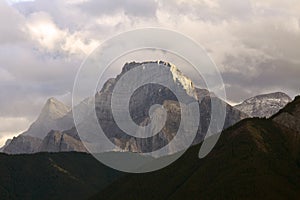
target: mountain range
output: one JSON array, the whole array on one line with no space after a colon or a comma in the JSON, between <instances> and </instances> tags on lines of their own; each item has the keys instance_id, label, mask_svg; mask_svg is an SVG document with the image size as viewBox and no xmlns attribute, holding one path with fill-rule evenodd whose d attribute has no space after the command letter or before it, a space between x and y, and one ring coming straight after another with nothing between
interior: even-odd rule
<instances>
[{"instance_id":1,"label":"mountain range","mask_svg":"<svg viewBox=\"0 0 300 200\"><path fill-rule=\"evenodd\" d=\"M166 126L154 137L147 140L137 138L133 138L123 132L115 122L112 114L110 102L114 88L119 79L130 70L139 66L146 65L163 65L167 74L166 79L173 84L175 88L183 93L186 98L193 98L199 102L200 118L200 123L196 137L193 144L198 144L203 140L208 129L211 118L211 105L213 101L226 107L226 117L224 127L225 129L246 118L255 116L264 117L268 117L277 112L289 102L290 98L286 95L282 93L276 93L258 96L247 100L241 104L233 107L217 97L208 90L195 87L191 80L183 74L172 64L161 61L139 63L133 62L125 64L120 74L115 78L111 78L104 84L102 89L95 94L96 112L99 123L109 139L123 151L138 152L150 152L170 142L176 133L180 119L180 108L178 100L170 90L160 85L150 84L144 86L135 91L130 103L130 113L136 123L142 126L147 125L150 120L148 113L149 108L154 104L162 104L168 111L168 116ZM30 126L28 130L9 141L2 149L3 152L10 154L26 154L40 152L66 152L71 151L88 152L79 137L74 124L73 115L71 108L54 98L50 98L43 107L40 114L35 122ZM87 98L75 107L83 114L80 126L86 126L88 132L94 124L90 122L85 122L84 118L90 115L92 98ZM170 154L175 153L171 148ZM85 144L91 142L86 140Z\"/></svg>"},{"instance_id":2,"label":"mountain range","mask_svg":"<svg viewBox=\"0 0 300 200\"><path fill-rule=\"evenodd\" d=\"M130 108L131 116L134 116L133 120L140 125L146 125L150 120L148 113L149 107L156 103L164 105L168 110L169 116L165 128L153 138L151 138L147 141L130 137L122 131L114 121L110 107L110 100L116 83L124 74L130 70L139 66L149 64L155 67L158 65L164 66L166 80L171 83L171 85L183 94L185 98L193 98L199 102L200 114L200 124L194 144L201 142L206 134L210 120L211 114L210 108L212 100L219 103L217 104L226 106L226 117L224 129L247 117L248 116L211 94L205 89L200 89L195 87L190 79L185 76L172 64L161 61L155 62L147 62L139 63L133 62L125 64L120 74L115 78L110 79L104 84L102 89L95 94L96 111L99 122L103 130L108 133L108 138L120 147L124 151L139 152L146 151L150 151L166 144L172 139L178 128L180 121L180 107L177 99L169 89L159 85L153 84L149 84L139 88L131 99ZM68 107L54 98L50 98L46 103L36 121L31 125L27 131L11 140L2 151L10 154L33 153L44 151L48 152L71 151L86 151L78 136L74 123L72 110ZM84 122L84 118L90 114L91 104L91 98L87 98L78 105L76 109L83 113L83 122L78 126L87 126L89 130L94 125L89 122Z\"/></svg>"},{"instance_id":3,"label":"mountain range","mask_svg":"<svg viewBox=\"0 0 300 200\"><path fill-rule=\"evenodd\" d=\"M93 200L112 199L237 199L299 199L300 193L300 125L299 121L300 115L300 96L268 119L262 118L249 118L243 120L223 131L217 144L207 157L203 159L198 159L198 154L201 143L194 146L187 150L182 157L169 166L156 172L141 174L130 174L122 173L107 167L97 161L89 154L76 152L42 153L27 155L12 155L0 154L0 199L20 199L25 200L46 199L89 199Z\"/></svg>"}]
</instances>

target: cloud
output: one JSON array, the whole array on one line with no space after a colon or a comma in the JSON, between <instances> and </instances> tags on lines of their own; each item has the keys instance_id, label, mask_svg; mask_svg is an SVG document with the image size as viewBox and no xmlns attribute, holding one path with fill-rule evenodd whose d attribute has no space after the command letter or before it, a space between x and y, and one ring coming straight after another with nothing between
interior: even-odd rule
<instances>
[{"instance_id":1,"label":"cloud","mask_svg":"<svg viewBox=\"0 0 300 200\"><path fill-rule=\"evenodd\" d=\"M55 46L58 45L63 42L64 38L67 36L67 32L63 30L61 30L55 25L50 16L47 13L41 12L40 12L30 15L27 21L27 26L29 30L30 36L31 34L32 39L38 41L42 47L47 49L50 50L57 48L59 48Z\"/></svg>"},{"instance_id":2,"label":"cloud","mask_svg":"<svg viewBox=\"0 0 300 200\"><path fill-rule=\"evenodd\" d=\"M13 9L6 4L5 1L0 1L0 24L1 22L0 31L0 44L2 45L21 42L26 39L26 34L23 25L25 21L24 17L18 13L15 9Z\"/></svg>"},{"instance_id":3,"label":"cloud","mask_svg":"<svg viewBox=\"0 0 300 200\"><path fill-rule=\"evenodd\" d=\"M6 70L1 68L0 69L0 80L3 82L7 82L15 80L14 76Z\"/></svg>"},{"instance_id":4,"label":"cloud","mask_svg":"<svg viewBox=\"0 0 300 200\"><path fill-rule=\"evenodd\" d=\"M299 93L299 87L300 83L296 77L300 75L299 67L300 61L299 49L300 45L300 39L299 18L300 7L296 5L295 1L290 1L286 4L279 1L237 1L233 0L227 1L214 1L213 9L209 9L209 5L204 1L179 1L160 2L160 8L165 8L157 10L158 19L163 25L180 31L190 36L204 46L222 72L229 98L232 101L237 102L254 95L265 92L278 90L286 92L292 97ZM177 13L178 17L173 16Z\"/></svg>"},{"instance_id":5,"label":"cloud","mask_svg":"<svg viewBox=\"0 0 300 200\"><path fill-rule=\"evenodd\" d=\"M0 147L2 147L7 139L10 139L17 134L18 134L27 129L28 123L30 123L30 121L28 121L28 119L20 117L0 117L1 124L0 131Z\"/></svg>"},{"instance_id":6,"label":"cloud","mask_svg":"<svg viewBox=\"0 0 300 200\"><path fill-rule=\"evenodd\" d=\"M24 127L25 129L28 123L28 120L26 118L18 117L6 117L4 118L0 117L1 124L0 131L0 132L5 131L9 132L20 131L24 130Z\"/></svg>"},{"instance_id":7,"label":"cloud","mask_svg":"<svg viewBox=\"0 0 300 200\"><path fill-rule=\"evenodd\" d=\"M84 36L83 38L81 33L78 31L71 33L67 27L65 29L61 29L55 24L50 15L44 12L37 12L29 15L27 19L27 27L32 40L38 42L39 44L40 51L44 51L57 53L62 54L82 54L88 55L95 47L99 45L99 42L93 39L89 40L84 40Z\"/></svg>"},{"instance_id":8,"label":"cloud","mask_svg":"<svg viewBox=\"0 0 300 200\"><path fill-rule=\"evenodd\" d=\"M0 116L4 117L5 116L11 117L13 116L28 117L31 119L37 116L39 111L47 99L52 96L58 96L66 93L72 91L73 82L76 72L80 65L82 59L77 59L75 58L70 60L64 57L55 57L38 53L34 50L26 48L26 46L10 46L10 48L0 46L0 51L3 53L0 55L1 65L1 71L0 88L2 92L0 94L0 101L1 107Z\"/></svg>"},{"instance_id":9,"label":"cloud","mask_svg":"<svg viewBox=\"0 0 300 200\"><path fill-rule=\"evenodd\" d=\"M250 71L230 71L230 70L223 72L223 78L227 85L227 92L233 102L239 102L245 99L251 97L255 94L272 92L279 91L285 92L292 97L295 95L300 94L299 85L299 79L300 71L299 64L297 64L287 60L273 59L267 59L260 62L259 61L255 64L256 68L253 68L254 73ZM243 57L247 61L239 64L247 66L251 65L251 61L252 57ZM242 59L240 57L238 58L229 58L228 61L230 66L236 66L232 63Z\"/></svg>"},{"instance_id":10,"label":"cloud","mask_svg":"<svg viewBox=\"0 0 300 200\"><path fill-rule=\"evenodd\" d=\"M192 38L204 47L220 69L225 83L228 97L231 102L237 102L257 94L272 91L281 90L293 96L299 93L300 33L300 4L295 0L284 1L276 0L267 0L263 1L255 0L168 0L164 1L150 0L65 0L34 0L36 1L16 3L10 6L4 1L0 1L0 62L0 91L0 117L10 119L16 117L17 119L26 118L28 123L34 120L47 98L51 96L62 97L65 101L69 101L75 75L79 66L86 56L98 45L106 39L115 34L137 28L153 26L171 29L187 35ZM17 133L20 129L11 130L7 127L0 131L0 135L6 134Z\"/></svg>"},{"instance_id":11,"label":"cloud","mask_svg":"<svg viewBox=\"0 0 300 200\"><path fill-rule=\"evenodd\" d=\"M109 0L103 0L99 1L91 0L90 1L86 1L78 5L83 11L93 15L99 16L106 15L111 15L116 13L120 13L124 12L126 15L138 17L154 17L156 13L157 7L157 2L154 0L117 0L113 1Z\"/></svg>"}]
</instances>

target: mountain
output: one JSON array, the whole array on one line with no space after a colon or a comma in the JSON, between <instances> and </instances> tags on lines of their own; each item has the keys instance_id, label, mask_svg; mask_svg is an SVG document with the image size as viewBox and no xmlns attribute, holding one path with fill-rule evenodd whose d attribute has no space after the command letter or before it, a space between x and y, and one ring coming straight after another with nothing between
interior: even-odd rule
<instances>
[{"instance_id":1,"label":"mountain","mask_svg":"<svg viewBox=\"0 0 300 200\"><path fill-rule=\"evenodd\" d=\"M140 63L134 62L126 63L122 69L122 72L115 78L111 78L104 84L102 89L95 95L96 112L98 120L93 122L88 117L92 114L91 110L95 109L92 98L87 98L75 107L76 111L81 115L78 124L79 128L84 130L84 135L81 135L84 141L88 145L93 145L96 127L98 122L106 134L110 141L123 151L138 152L151 152L164 146L170 142L174 137L179 128L181 117L181 112L180 103L184 106L188 103L192 101L198 102L200 113L200 124L193 144L197 144L203 140L208 130L211 118L211 106L213 102L221 109L226 108L226 116L224 128L228 128L242 119L246 118L249 116L234 108L205 89L200 89L194 86L193 82L187 77L175 66L169 63L161 61L150 61ZM143 66L142 71L147 67L152 67L157 74L162 73L159 69L159 66L163 68L163 80L168 83L176 91L180 93L184 102L180 102L174 94L170 89L158 84L147 84L137 89L133 94L131 98L129 107L131 116L134 122L141 126L148 125L151 120L148 112L151 106L155 104L163 105L167 110L167 122L161 131L156 135L146 139L133 137L123 132L116 123L111 111L111 97L116 84L126 73L132 69L138 69L136 67ZM32 136L26 138L26 148L12 146L16 144L23 145L19 142L9 143L9 149L18 149L28 150L23 152L17 151L19 153L29 153L43 151L55 152L60 151L86 151L83 145L80 141L76 128L74 127L73 112L70 108L54 98L50 98L46 103L41 112L38 118L22 136ZM115 148L108 149L105 145L100 144L97 151L115 151ZM132 77L132 81L136 82L142 78L140 76ZM33 139L31 147L34 149L28 149L29 139ZM36 138L43 140L37 147ZM169 149L169 154L175 153L174 149ZM153 122L152 130L158 129ZM3 152L13 154L13 151L5 151L6 147ZM156 120L162 121L162 114ZM130 89L130 85L126 85L127 89ZM185 127L187 130L191 127Z\"/></svg>"},{"instance_id":2,"label":"mountain","mask_svg":"<svg viewBox=\"0 0 300 200\"><path fill-rule=\"evenodd\" d=\"M275 114L276 113L291 101L290 97L284 93L280 92L276 92L276 93L265 94L256 96L248 99L243 102L240 104L235 106L235 108L247 114L252 117L258 117L262 118L264 117L268 118Z\"/></svg>"},{"instance_id":3,"label":"mountain","mask_svg":"<svg viewBox=\"0 0 300 200\"><path fill-rule=\"evenodd\" d=\"M69 129L71 128L73 124L69 122L66 122L62 121L62 118L69 113L71 109L67 106L61 102L54 98L49 98L51 99L48 99L41 112L38 118L23 135L28 135L39 138L43 139L51 130L60 130L60 131Z\"/></svg>"},{"instance_id":4,"label":"mountain","mask_svg":"<svg viewBox=\"0 0 300 200\"><path fill-rule=\"evenodd\" d=\"M44 139L38 150L40 152L67 152L71 151L82 152L87 152L87 151L83 144L78 137L75 137L64 132L56 131L52 131L48 133L48 134Z\"/></svg>"},{"instance_id":5,"label":"mountain","mask_svg":"<svg viewBox=\"0 0 300 200\"><path fill-rule=\"evenodd\" d=\"M7 141L7 145L3 147L2 152L9 154L30 154L40 152L70 152L74 151L79 152L87 152L87 151L77 134L76 136L71 133L68 133L68 131L57 131L51 130L43 140L42 139L26 135L21 135L14 137L11 141Z\"/></svg>"},{"instance_id":6,"label":"mountain","mask_svg":"<svg viewBox=\"0 0 300 200\"><path fill-rule=\"evenodd\" d=\"M116 145L121 149L125 151L138 152L151 152L160 148L171 141L179 128L181 114L180 103L185 104L193 100L198 101L200 113L200 123L194 144L198 143L203 140L207 132L211 117L211 105L213 101L220 106L219 109L226 106L226 118L224 128L231 126L242 119L248 117L247 115L229 105L205 89L196 88L191 80L187 77L175 66L169 63L161 61L151 61L142 63L134 62L126 63L123 68L121 73L115 78L109 79L104 85L100 92L95 95L96 109L96 113L100 124L110 141ZM166 125L157 135L147 138L136 138L129 135L124 132L119 128L114 119L111 108L111 101L113 90L120 79L130 70L135 69L143 74L146 67L148 67L157 74L155 75L164 77L164 82L169 84L171 88L182 95L185 102L180 102L170 89L158 84L147 84L137 89L131 97L129 104L129 111L133 121L140 126L145 126L151 121L148 112L151 106L155 104L161 104L167 111L168 116ZM142 79L141 75L131 77L130 81L135 83ZM163 72L159 71L159 66L163 66ZM129 83L126 89L131 90ZM174 153L173 149L169 149L170 153ZM156 126L151 128L155 130ZM91 126L87 125L87 129ZM136 69L141 66L144 67Z\"/></svg>"},{"instance_id":7,"label":"mountain","mask_svg":"<svg viewBox=\"0 0 300 200\"><path fill-rule=\"evenodd\" d=\"M54 98L49 98L46 103L42 109L36 121L31 125L27 131L23 133L18 136L13 138L11 142L7 143L6 147L3 148L3 152L10 154L34 153L39 151L41 147L42 142L47 135L51 130L56 130L61 131L69 129L73 126L74 122L65 116L70 112L70 108L61 102Z\"/></svg>"},{"instance_id":8,"label":"mountain","mask_svg":"<svg viewBox=\"0 0 300 200\"><path fill-rule=\"evenodd\" d=\"M9 145L12 140L13 139L8 139L5 143L3 147L0 148L0 152L3 152L5 148Z\"/></svg>"},{"instance_id":9,"label":"mountain","mask_svg":"<svg viewBox=\"0 0 300 200\"><path fill-rule=\"evenodd\" d=\"M252 118L243 120L223 132L218 142L210 154L206 158L199 160L198 155L200 145L191 147L181 158L171 165L159 171L143 174L127 174L114 182L94 196L91 200L134 199L299 199L300 195L300 123L296 123L300 116L300 97L297 97L294 101L290 103L276 115L269 119Z\"/></svg>"},{"instance_id":10,"label":"mountain","mask_svg":"<svg viewBox=\"0 0 300 200\"><path fill-rule=\"evenodd\" d=\"M3 148L3 152L9 154L19 154L28 153L28 154L37 152L39 149L40 144L41 146L42 140L39 138L38 138L26 135L20 135L16 137L15 137Z\"/></svg>"},{"instance_id":11,"label":"mountain","mask_svg":"<svg viewBox=\"0 0 300 200\"><path fill-rule=\"evenodd\" d=\"M300 117L299 119L300 113L300 97L296 97L293 103L288 104L285 108L281 110L271 118L273 121L279 124L283 127L293 130L295 132L296 132L300 133Z\"/></svg>"}]
</instances>

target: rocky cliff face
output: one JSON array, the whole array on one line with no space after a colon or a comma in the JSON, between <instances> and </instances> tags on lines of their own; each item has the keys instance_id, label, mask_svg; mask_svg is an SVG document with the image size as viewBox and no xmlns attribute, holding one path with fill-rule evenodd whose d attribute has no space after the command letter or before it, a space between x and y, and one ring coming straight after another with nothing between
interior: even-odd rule
<instances>
[{"instance_id":1,"label":"rocky cliff face","mask_svg":"<svg viewBox=\"0 0 300 200\"><path fill-rule=\"evenodd\" d=\"M41 146L42 141L41 139L30 136L24 135L19 135L18 137L14 137L10 143L5 147L4 146L3 152L9 154L29 154L34 153L38 151L40 144Z\"/></svg>"},{"instance_id":2,"label":"rocky cliff face","mask_svg":"<svg viewBox=\"0 0 300 200\"><path fill-rule=\"evenodd\" d=\"M96 112L100 124L110 141L125 151L142 152L150 152L158 149L169 143L177 133L180 122L181 114L180 106L177 98L169 89L163 86L155 84L148 84L141 87L135 91L131 98L129 105L129 110L132 118L135 123L141 126L147 125L151 121L148 112L151 106L155 104L161 104L167 111L167 122L162 130L156 135L150 138L145 139L137 138L128 135L121 130L115 122L112 113L110 104L114 88L119 79L128 71L138 66L146 64L133 62L125 64L121 74L114 79L111 79L106 82L100 92L96 94ZM211 117L211 102L216 101L220 104L225 105L227 113L224 129L247 117L247 115L229 105L206 90L197 88L193 84L191 80L183 75L176 67L168 63L159 61L157 62L147 62L145 63L155 65L162 64L169 71L164 75L166 78L166 82L170 81L178 91L185 95L186 99L193 98L199 102L200 118L200 124L194 144L196 144L203 140L207 131ZM133 82L136 78L138 82L139 77L133 77Z\"/></svg>"},{"instance_id":3,"label":"rocky cliff face","mask_svg":"<svg viewBox=\"0 0 300 200\"><path fill-rule=\"evenodd\" d=\"M3 147L0 148L0 152L4 152L4 149L9 145L12 140L13 139L8 139Z\"/></svg>"},{"instance_id":4,"label":"rocky cliff face","mask_svg":"<svg viewBox=\"0 0 300 200\"><path fill-rule=\"evenodd\" d=\"M63 132L55 131L51 131L44 139L41 144L38 151L41 152L67 152L71 151L82 152L87 152L83 144L78 137L73 137L73 136Z\"/></svg>"},{"instance_id":5,"label":"rocky cliff face","mask_svg":"<svg viewBox=\"0 0 300 200\"><path fill-rule=\"evenodd\" d=\"M276 113L285 106L291 101L291 98L287 95L283 93L279 92L275 93L267 94L265 94L253 97L244 101L244 102L240 104L235 106L235 108L247 114L251 117L258 117L262 118L264 117L268 118L275 114Z\"/></svg>"},{"instance_id":6,"label":"rocky cliff face","mask_svg":"<svg viewBox=\"0 0 300 200\"><path fill-rule=\"evenodd\" d=\"M65 132L55 131L51 130L43 140L39 138L34 137L25 135L21 135L14 137L11 141L7 141L7 145L3 147L3 152L9 154L30 154L40 152L68 152L72 151L81 152L87 152L87 151L77 134L74 134L74 130L64 131Z\"/></svg>"}]
</instances>

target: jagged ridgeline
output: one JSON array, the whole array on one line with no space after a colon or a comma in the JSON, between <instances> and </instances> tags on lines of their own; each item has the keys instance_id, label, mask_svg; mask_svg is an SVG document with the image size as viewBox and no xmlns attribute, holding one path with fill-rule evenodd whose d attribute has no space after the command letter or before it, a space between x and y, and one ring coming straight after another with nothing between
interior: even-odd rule
<instances>
[{"instance_id":1,"label":"jagged ridgeline","mask_svg":"<svg viewBox=\"0 0 300 200\"><path fill-rule=\"evenodd\" d=\"M131 62L124 65L120 74L114 78L109 79L103 86L101 90L95 95L96 109L98 120L107 137L111 141L123 151L138 152L150 152L164 146L170 142L177 133L181 117L181 109L177 98L170 89L158 84L147 84L137 89L133 94L130 100L129 109L132 120L139 126L144 126L150 123L149 110L152 105L157 104L163 105L167 112L167 118L166 123L162 130L156 135L146 140L129 136L120 129L115 122L111 109L111 100L113 89L120 78L130 70L141 65L159 65L164 67L166 72L166 79L176 86L186 98L193 98L198 102L200 114L200 123L194 143L196 144L202 141L207 131L211 117L211 102L213 101L226 106L226 116L224 128L231 126L242 119L249 116L234 108L205 89L196 87L191 80L186 76L175 66L169 63L161 61L154 61L152 62ZM54 98L50 98L47 102L40 115L36 121L30 126L29 130L17 137L7 144L3 151L10 154L29 153L33 153L43 151L53 152L68 151L86 151L79 137L72 118L72 110ZM81 110L83 114L82 121L92 113L89 110L92 99L88 97L75 108ZM88 129L95 124L79 123L79 126L88 126L86 135L91 134ZM88 145L94 141L88 140L83 141ZM170 149L170 154L174 153L174 149ZM107 149L102 150L107 152ZM115 149L110 150L115 151Z\"/></svg>"}]
</instances>

